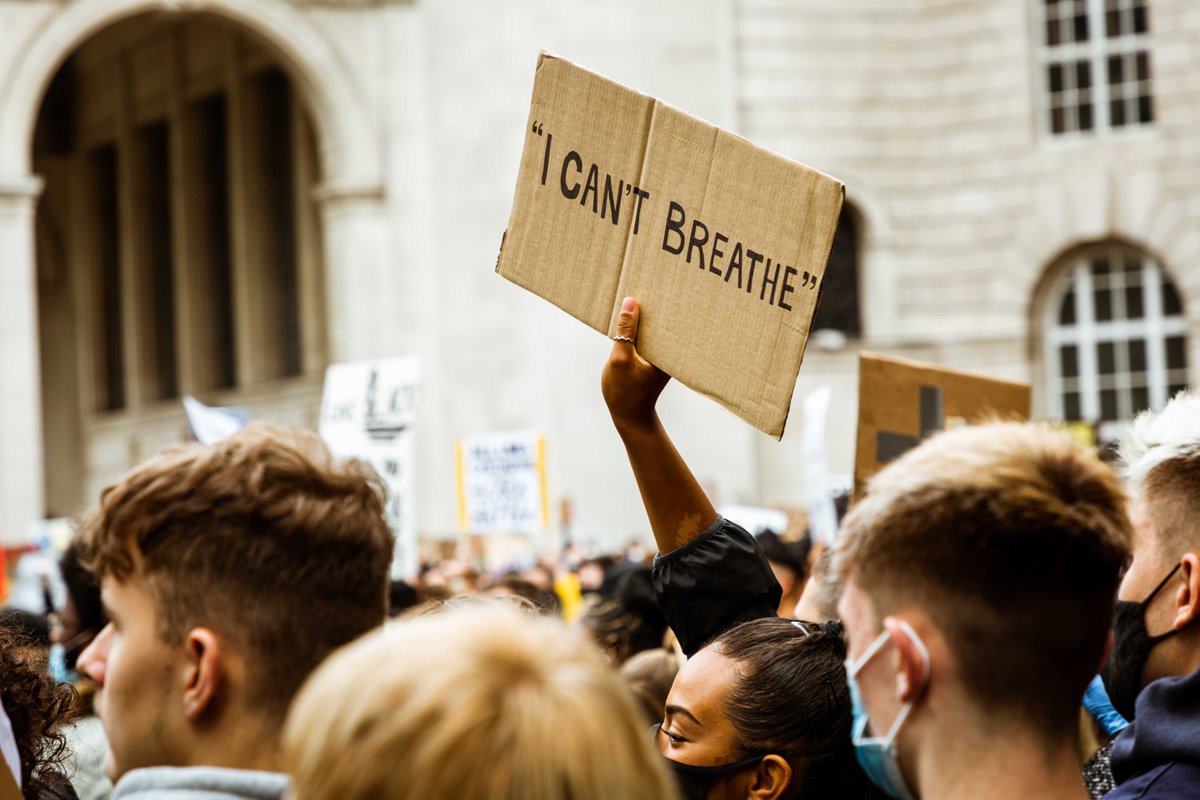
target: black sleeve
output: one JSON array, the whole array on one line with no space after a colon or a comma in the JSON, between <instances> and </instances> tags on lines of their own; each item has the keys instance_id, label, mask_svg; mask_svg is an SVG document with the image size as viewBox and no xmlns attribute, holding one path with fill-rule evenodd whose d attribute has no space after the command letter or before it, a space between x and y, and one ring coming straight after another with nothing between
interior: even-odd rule
<instances>
[{"instance_id":1,"label":"black sleeve","mask_svg":"<svg viewBox=\"0 0 1200 800\"><path fill-rule=\"evenodd\" d=\"M712 525L696 538L668 554L656 556L653 563L652 578L659 605L685 653L691 656L719 633L742 622L776 615L782 591L754 538L738 525L719 517Z\"/></svg>"}]
</instances>

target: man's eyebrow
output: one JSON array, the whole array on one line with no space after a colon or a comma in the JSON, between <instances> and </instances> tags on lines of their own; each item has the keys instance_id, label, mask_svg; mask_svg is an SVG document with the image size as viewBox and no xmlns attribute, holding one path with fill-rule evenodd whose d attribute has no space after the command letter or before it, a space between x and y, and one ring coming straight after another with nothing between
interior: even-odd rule
<instances>
[{"instance_id":1,"label":"man's eyebrow","mask_svg":"<svg viewBox=\"0 0 1200 800\"><path fill-rule=\"evenodd\" d=\"M678 715L683 716L688 718L696 725L700 727L704 727L697 717L684 707L676 705L667 705L665 709L667 716Z\"/></svg>"}]
</instances>

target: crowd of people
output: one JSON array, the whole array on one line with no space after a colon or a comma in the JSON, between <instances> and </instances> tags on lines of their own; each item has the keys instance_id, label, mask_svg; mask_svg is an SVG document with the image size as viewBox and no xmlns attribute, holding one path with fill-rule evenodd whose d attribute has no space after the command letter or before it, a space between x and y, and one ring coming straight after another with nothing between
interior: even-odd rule
<instances>
[{"instance_id":1,"label":"crowd of people","mask_svg":"<svg viewBox=\"0 0 1200 800\"><path fill-rule=\"evenodd\" d=\"M392 542L384 517L385 486L359 462L336 460L314 434L257 424L214 446L188 445L153 458L107 489L83 519L61 565L67 596L39 642L36 626L6 618L0 638L1 797L316 800L386 798L537 800L720 798L784 800L1200 797L1200 515L1200 394L1185 392L1134 422L1115 471L1060 432L1034 424L996 423L937 433L880 472L844 516L835 545L821 553L771 534L757 537L719 516L667 435L655 405L670 378L636 353L639 305L626 299L601 384L614 427L625 446L657 546L657 555L569 559L490 577L432 565L412 585L388 581Z\"/></svg>"}]
</instances>

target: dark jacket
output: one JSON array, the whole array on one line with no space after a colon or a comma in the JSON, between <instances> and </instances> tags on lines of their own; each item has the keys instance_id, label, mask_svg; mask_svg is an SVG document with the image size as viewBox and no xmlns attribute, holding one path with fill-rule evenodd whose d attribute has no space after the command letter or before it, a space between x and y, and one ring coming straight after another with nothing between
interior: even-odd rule
<instances>
[{"instance_id":1,"label":"dark jacket","mask_svg":"<svg viewBox=\"0 0 1200 800\"><path fill-rule=\"evenodd\" d=\"M1200 798L1200 671L1187 676L1166 678L1153 682L1140 693L1136 701L1136 718L1116 740L1111 753L1111 767L1118 785L1104 800L1152 800L1185 798L1189 800Z\"/></svg>"},{"instance_id":2,"label":"dark jacket","mask_svg":"<svg viewBox=\"0 0 1200 800\"><path fill-rule=\"evenodd\" d=\"M652 578L659 605L685 654L691 656L721 632L740 623L755 619L776 616L782 591L767 561L754 538L738 525L720 517L695 539L671 552L654 558Z\"/></svg>"}]
</instances>

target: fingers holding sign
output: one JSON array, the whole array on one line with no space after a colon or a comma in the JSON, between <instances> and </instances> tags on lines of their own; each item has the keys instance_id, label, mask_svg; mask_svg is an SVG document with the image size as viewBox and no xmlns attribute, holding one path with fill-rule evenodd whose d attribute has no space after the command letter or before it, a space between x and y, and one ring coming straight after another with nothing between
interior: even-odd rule
<instances>
[{"instance_id":1,"label":"fingers holding sign","mask_svg":"<svg viewBox=\"0 0 1200 800\"><path fill-rule=\"evenodd\" d=\"M640 318L640 305L632 298L624 298L619 316L612 350L602 373L602 392L617 430L650 426L655 423L655 406L659 396L670 379L668 375L640 356L635 348Z\"/></svg>"}]
</instances>

